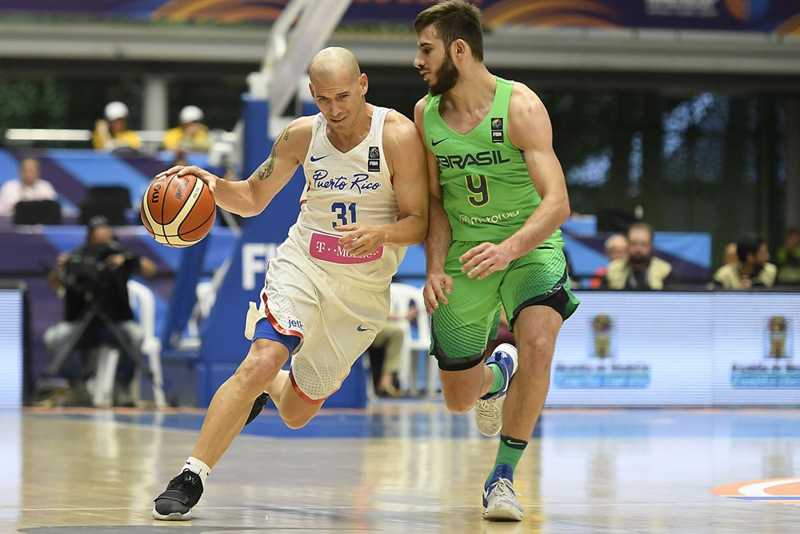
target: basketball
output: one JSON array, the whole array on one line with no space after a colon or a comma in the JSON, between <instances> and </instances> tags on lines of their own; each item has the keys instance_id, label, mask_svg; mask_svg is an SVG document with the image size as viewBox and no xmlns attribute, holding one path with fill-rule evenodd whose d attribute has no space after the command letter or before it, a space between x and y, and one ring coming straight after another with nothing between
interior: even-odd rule
<instances>
[{"instance_id":1,"label":"basketball","mask_svg":"<svg viewBox=\"0 0 800 534\"><path fill-rule=\"evenodd\" d=\"M155 179L148 187L142 200L141 211L141 219L149 234L158 242L170 247L181 248L190 246L200 241L210 232L216 218L216 206L213 196L206 183L192 175L179 176L176 174Z\"/></svg>"}]
</instances>

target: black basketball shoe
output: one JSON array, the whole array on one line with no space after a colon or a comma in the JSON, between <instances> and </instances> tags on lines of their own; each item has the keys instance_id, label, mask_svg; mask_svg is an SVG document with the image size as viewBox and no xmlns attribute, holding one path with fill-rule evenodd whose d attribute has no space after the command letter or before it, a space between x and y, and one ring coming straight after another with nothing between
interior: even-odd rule
<instances>
[{"instance_id":1,"label":"black basketball shoe","mask_svg":"<svg viewBox=\"0 0 800 534\"><path fill-rule=\"evenodd\" d=\"M245 424L246 425L252 422L261 412L266 405L269 399L269 396L267 392L264 392L256 398L254 402L247 420Z\"/></svg>"},{"instance_id":2,"label":"black basketball shoe","mask_svg":"<svg viewBox=\"0 0 800 534\"><path fill-rule=\"evenodd\" d=\"M191 510L198 502L203 492L203 484L199 475L189 470L184 470L169 482L166 490L154 500L153 517L158 520L173 521L191 520Z\"/></svg>"}]
</instances>

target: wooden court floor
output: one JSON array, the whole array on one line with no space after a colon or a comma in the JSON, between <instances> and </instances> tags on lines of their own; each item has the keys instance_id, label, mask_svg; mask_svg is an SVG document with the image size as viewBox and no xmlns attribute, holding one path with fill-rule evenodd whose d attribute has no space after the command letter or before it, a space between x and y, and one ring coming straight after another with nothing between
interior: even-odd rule
<instances>
[{"instance_id":1,"label":"wooden court floor","mask_svg":"<svg viewBox=\"0 0 800 534\"><path fill-rule=\"evenodd\" d=\"M452 416L436 401L398 401L353 411L325 411L306 428L290 432L272 411L263 414L241 435L214 470L190 523L163 523L151 519L152 499L161 492L190 452L204 412L198 410L165 412L92 410L0 412L0 531L37 534L290 532L337 533L748 533L800 533L800 479L754 484L748 482L800 477L800 409L706 410L546 410L516 474L515 483L526 511L523 523L491 523L480 519L481 486L495 456L497 440L478 435L471 414ZM730 489L746 485L745 495ZM720 485L724 496L711 493Z\"/></svg>"}]
</instances>

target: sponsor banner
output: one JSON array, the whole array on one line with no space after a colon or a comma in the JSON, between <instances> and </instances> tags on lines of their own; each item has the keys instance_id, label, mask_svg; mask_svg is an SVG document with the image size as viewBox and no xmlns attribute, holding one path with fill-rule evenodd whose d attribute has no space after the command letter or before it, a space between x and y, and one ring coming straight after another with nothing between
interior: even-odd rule
<instances>
[{"instance_id":1,"label":"sponsor banner","mask_svg":"<svg viewBox=\"0 0 800 534\"><path fill-rule=\"evenodd\" d=\"M800 33L800 7L797 3L784 0L527 0L473 0L483 10L485 25L490 28L512 25L543 27L654 28L763 32L770 33ZM193 0L38 0L0 0L0 12L20 12L40 14L44 16L71 14L82 16L124 18L155 21L212 23L270 23L280 15L289 0L220 0L201 2ZM421 10L435 3L431 0L354 0L344 17L344 22L357 25L383 23L394 25L410 25Z\"/></svg>"},{"instance_id":2,"label":"sponsor banner","mask_svg":"<svg viewBox=\"0 0 800 534\"><path fill-rule=\"evenodd\" d=\"M743 295L749 298L745 301L737 294L722 294L715 296L720 303L715 311L714 333L716 337L714 357L714 401L718 404L744 404L740 399L751 399L753 404L798 402L800 387L800 363L794 350L797 345L795 321L800 315L797 294L772 294L757 293Z\"/></svg>"},{"instance_id":3,"label":"sponsor banner","mask_svg":"<svg viewBox=\"0 0 800 534\"><path fill-rule=\"evenodd\" d=\"M582 303L577 313L565 323L559 337L553 364L548 406L666 406L797 405L800 401L800 364L795 353L798 334L794 319L800 316L800 294L749 292L674 293L670 292L580 292Z\"/></svg>"},{"instance_id":4,"label":"sponsor banner","mask_svg":"<svg viewBox=\"0 0 800 534\"><path fill-rule=\"evenodd\" d=\"M25 359L25 330L30 324L26 324L25 299L24 290L20 287L14 288L9 284L4 287L0 287L0 365L3 371L0 375L0 409L13 408L18 408L22 405L23 397L23 363Z\"/></svg>"},{"instance_id":5,"label":"sponsor banner","mask_svg":"<svg viewBox=\"0 0 800 534\"><path fill-rule=\"evenodd\" d=\"M483 9L488 26L512 25L549 26L585 26L603 28L641 28L746 31L786 33L797 33L800 29L800 4L783 0L556 0L532 0L523 3L512 0L500 0Z\"/></svg>"},{"instance_id":6,"label":"sponsor banner","mask_svg":"<svg viewBox=\"0 0 800 534\"><path fill-rule=\"evenodd\" d=\"M695 293L585 292L580 292L580 309L562 326L552 367L551 387L547 406L621 406L710 405L712 401L711 387L712 381L712 295Z\"/></svg>"}]
</instances>

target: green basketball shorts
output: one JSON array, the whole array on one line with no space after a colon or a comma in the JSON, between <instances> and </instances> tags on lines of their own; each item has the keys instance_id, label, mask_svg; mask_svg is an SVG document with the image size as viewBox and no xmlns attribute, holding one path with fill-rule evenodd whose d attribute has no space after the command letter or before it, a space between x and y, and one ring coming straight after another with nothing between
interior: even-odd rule
<instances>
[{"instance_id":1,"label":"green basketball shorts","mask_svg":"<svg viewBox=\"0 0 800 534\"><path fill-rule=\"evenodd\" d=\"M453 279L453 290L448 296L448 304L439 306L431 316L432 339L431 352L437 359L440 368L444 370L459 370L468 369L481 363L488 340L496 336L501 308L506 310L512 330L516 317L523 308L534 305L545 305L557 310L565 320L578 308L579 301L571 291L566 271L566 260L561 248L545 245L512 262L506 270L493 273L484 279L470 278L462 271L458 258L480 242L453 241L449 250L446 261L446 273Z\"/></svg>"}]
</instances>

